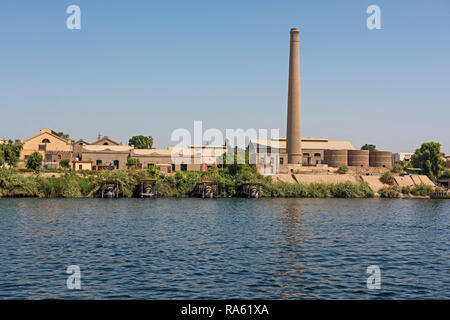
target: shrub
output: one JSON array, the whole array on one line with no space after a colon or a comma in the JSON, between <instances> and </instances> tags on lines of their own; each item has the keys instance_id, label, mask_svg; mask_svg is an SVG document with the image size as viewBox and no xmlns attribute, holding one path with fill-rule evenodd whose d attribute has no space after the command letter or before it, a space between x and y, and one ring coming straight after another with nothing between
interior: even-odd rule
<instances>
[{"instance_id":1,"label":"shrub","mask_svg":"<svg viewBox=\"0 0 450 320\"><path fill-rule=\"evenodd\" d=\"M80 192L82 196L86 196L90 194L93 189L95 188L95 184L94 179L92 176L86 177L81 177L77 175L75 177L77 181L80 191Z\"/></svg>"},{"instance_id":2,"label":"shrub","mask_svg":"<svg viewBox=\"0 0 450 320\"><path fill-rule=\"evenodd\" d=\"M128 172L124 170L101 170L98 174L95 183L95 191L99 191L102 182L109 181L116 181L120 182L121 194L124 197L131 197L135 191L138 186L138 177L131 172Z\"/></svg>"},{"instance_id":3,"label":"shrub","mask_svg":"<svg viewBox=\"0 0 450 320\"><path fill-rule=\"evenodd\" d=\"M150 177L154 178L155 177L159 176L160 172L160 169L157 167L153 165L148 167L147 171Z\"/></svg>"},{"instance_id":4,"label":"shrub","mask_svg":"<svg viewBox=\"0 0 450 320\"><path fill-rule=\"evenodd\" d=\"M446 169L440 176L439 178L444 179L450 179L450 170Z\"/></svg>"},{"instance_id":5,"label":"shrub","mask_svg":"<svg viewBox=\"0 0 450 320\"><path fill-rule=\"evenodd\" d=\"M333 194L335 197L344 198L357 198L362 196L362 195L359 190L359 186L356 184L350 182L347 182L343 183L339 183L334 185L333 188Z\"/></svg>"},{"instance_id":6,"label":"shrub","mask_svg":"<svg viewBox=\"0 0 450 320\"><path fill-rule=\"evenodd\" d=\"M359 185L359 190L362 197L366 198L370 198L374 197L374 191L372 190L367 182L364 182Z\"/></svg>"},{"instance_id":7,"label":"shrub","mask_svg":"<svg viewBox=\"0 0 450 320\"><path fill-rule=\"evenodd\" d=\"M12 169L0 169L0 195L5 196L22 196L35 197L41 195L39 187L39 183L35 175L26 177L18 173Z\"/></svg>"},{"instance_id":8,"label":"shrub","mask_svg":"<svg viewBox=\"0 0 450 320\"><path fill-rule=\"evenodd\" d=\"M303 184L299 183L297 184L281 182L275 183L266 182L263 186L262 196L281 197L315 198L337 197L344 198L354 198L373 197L374 193L370 188L368 184L365 182L359 185L351 182L332 184L321 183Z\"/></svg>"},{"instance_id":9,"label":"shrub","mask_svg":"<svg viewBox=\"0 0 450 320\"><path fill-rule=\"evenodd\" d=\"M415 186L411 189L411 194L415 195L416 196L428 196L432 191L433 193L433 187L425 184L423 183L422 183Z\"/></svg>"},{"instance_id":10,"label":"shrub","mask_svg":"<svg viewBox=\"0 0 450 320\"><path fill-rule=\"evenodd\" d=\"M26 166L29 170L30 169L37 171L41 168L43 159L41 154L37 152L35 152L31 154L26 162Z\"/></svg>"},{"instance_id":11,"label":"shrub","mask_svg":"<svg viewBox=\"0 0 450 320\"><path fill-rule=\"evenodd\" d=\"M385 198L400 198L400 189L396 186L385 186L378 191L380 197Z\"/></svg>"},{"instance_id":12,"label":"shrub","mask_svg":"<svg viewBox=\"0 0 450 320\"><path fill-rule=\"evenodd\" d=\"M59 163L59 165L63 168L69 169L70 168L70 164L69 160L65 159L63 161L62 159Z\"/></svg>"},{"instance_id":13,"label":"shrub","mask_svg":"<svg viewBox=\"0 0 450 320\"><path fill-rule=\"evenodd\" d=\"M81 190L80 186L78 182L78 177L74 174L68 174L58 177L40 178L40 185L41 191L45 197L77 198L82 196Z\"/></svg>"},{"instance_id":14,"label":"shrub","mask_svg":"<svg viewBox=\"0 0 450 320\"><path fill-rule=\"evenodd\" d=\"M405 165L403 161L396 161L393 168L393 172L397 173L401 173L404 172Z\"/></svg>"},{"instance_id":15,"label":"shrub","mask_svg":"<svg viewBox=\"0 0 450 320\"><path fill-rule=\"evenodd\" d=\"M381 176L380 180L385 184L392 185L394 185L395 181L392 172L388 171L387 171Z\"/></svg>"},{"instance_id":16,"label":"shrub","mask_svg":"<svg viewBox=\"0 0 450 320\"><path fill-rule=\"evenodd\" d=\"M410 194L411 192L411 186L403 186L401 190L402 194Z\"/></svg>"},{"instance_id":17,"label":"shrub","mask_svg":"<svg viewBox=\"0 0 450 320\"><path fill-rule=\"evenodd\" d=\"M340 174L344 174L348 172L349 169L347 165L343 164L341 165L340 165L336 172Z\"/></svg>"},{"instance_id":18,"label":"shrub","mask_svg":"<svg viewBox=\"0 0 450 320\"><path fill-rule=\"evenodd\" d=\"M129 158L127 161L127 166L128 168L132 168L137 169L142 167L142 165L139 159L135 158Z\"/></svg>"},{"instance_id":19,"label":"shrub","mask_svg":"<svg viewBox=\"0 0 450 320\"><path fill-rule=\"evenodd\" d=\"M315 183L308 185L308 196L312 198L324 198L331 197L332 193L332 186L328 184L320 183Z\"/></svg>"}]
</instances>

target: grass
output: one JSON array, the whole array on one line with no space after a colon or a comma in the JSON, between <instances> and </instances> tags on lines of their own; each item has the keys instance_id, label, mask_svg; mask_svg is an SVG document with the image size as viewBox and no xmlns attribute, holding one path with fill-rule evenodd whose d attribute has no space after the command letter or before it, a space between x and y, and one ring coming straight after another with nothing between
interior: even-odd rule
<instances>
[{"instance_id":1,"label":"grass","mask_svg":"<svg viewBox=\"0 0 450 320\"><path fill-rule=\"evenodd\" d=\"M390 185L394 185L395 182L393 173L389 171L386 171L381 177L380 179L382 183Z\"/></svg>"},{"instance_id":2,"label":"grass","mask_svg":"<svg viewBox=\"0 0 450 320\"><path fill-rule=\"evenodd\" d=\"M417 196L429 196L432 191L433 193L433 187L422 183L421 184L414 186L411 190L411 194Z\"/></svg>"},{"instance_id":3,"label":"grass","mask_svg":"<svg viewBox=\"0 0 450 320\"><path fill-rule=\"evenodd\" d=\"M401 192L400 188L396 186L386 186L382 188L378 191L380 197L385 198L400 198Z\"/></svg>"}]
</instances>

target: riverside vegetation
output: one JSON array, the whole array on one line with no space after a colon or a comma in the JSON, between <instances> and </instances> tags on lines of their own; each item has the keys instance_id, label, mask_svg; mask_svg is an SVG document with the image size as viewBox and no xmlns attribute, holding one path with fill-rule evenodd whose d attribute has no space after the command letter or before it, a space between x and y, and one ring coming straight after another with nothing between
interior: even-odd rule
<instances>
[{"instance_id":1,"label":"riverside vegetation","mask_svg":"<svg viewBox=\"0 0 450 320\"><path fill-rule=\"evenodd\" d=\"M152 167L146 170L138 169L106 171L79 171L65 170L60 172L53 170L56 174L50 177L45 177L39 172L30 172L26 175L16 169L0 169L0 197L35 197L52 198L61 197L65 198L92 197L97 194L103 181L116 180L120 182L123 197L131 197L136 196L139 189L140 180L144 178L151 178L156 180L158 185L158 196L173 197L187 197L191 195L197 183L201 181L212 181L217 182L221 198L238 196L238 189L241 184L246 182L261 183L261 196L266 197L297 197L320 198L329 197L352 198L366 198L373 197L374 193L366 183L358 184L348 182L333 184L320 183L308 184L293 184L273 181L271 177L261 175L252 167L248 165L228 165L205 172L179 171L171 175L160 174L158 168Z\"/></svg>"}]
</instances>

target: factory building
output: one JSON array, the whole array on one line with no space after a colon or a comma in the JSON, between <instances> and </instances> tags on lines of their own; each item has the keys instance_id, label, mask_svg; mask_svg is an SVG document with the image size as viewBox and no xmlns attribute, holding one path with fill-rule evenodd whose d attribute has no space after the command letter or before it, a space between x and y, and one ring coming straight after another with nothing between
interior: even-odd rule
<instances>
[{"instance_id":1,"label":"factory building","mask_svg":"<svg viewBox=\"0 0 450 320\"><path fill-rule=\"evenodd\" d=\"M287 138L277 138L279 139L264 140L252 139L249 144L248 149L251 158L251 163L255 164L261 173L266 174L274 174L292 169L288 162L287 143ZM345 165L347 162L347 151L356 149L349 141L337 140L329 140L325 138L301 138L302 152L302 166L324 166L326 157L330 157L330 151L340 153L345 152Z\"/></svg>"},{"instance_id":2,"label":"factory building","mask_svg":"<svg viewBox=\"0 0 450 320\"><path fill-rule=\"evenodd\" d=\"M300 73L300 37L298 28L292 28L290 32L289 77L286 138L282 138L267 140L260 140L254 139L250 141L248 148L250 155L251 162L255 164L260 172L264 174L271 174L292 172L303 167L338 167L342 165L363 168L375 167L386 168L392 168L392 153L387 151L378 151L358 150L348 141L341 141L318 138L301 138L301 131Z\"/></svg>"}]
</instances>

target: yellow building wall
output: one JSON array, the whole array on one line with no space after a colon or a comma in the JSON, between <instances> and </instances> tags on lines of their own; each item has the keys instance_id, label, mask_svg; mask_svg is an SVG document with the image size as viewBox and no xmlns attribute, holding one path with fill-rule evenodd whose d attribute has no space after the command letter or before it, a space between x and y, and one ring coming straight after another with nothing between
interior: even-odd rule
<instances>
[{"instance_id":1,"label":"yellow building wall","mask_svg":"<svg viewBox=\"0 0 450 320\"><path fill-rule=\"evenodd\" d=\"M72 144L70 140L66 141L52 134L50 129L42 129L40 134L28 139L23 142L23 148L20 155L18 166L24 168L26 160L31 154L35 152L39 152L42 156L45 162L45 151L63 151L72 152L73 148ZM43 143L44 138L50 141L47 143Z\"/></svg>"},{"instance_id":2,"label":"yellow building wall","mask_svg":"<svg viewBox=\"0 0 450 320\"><path fill-rule=\"evenodd\" d=\"M73 168L75 171L82 170L92 170L92 163L90 162L77 162L73 163Z\"/></svg>"}]
</instances>

